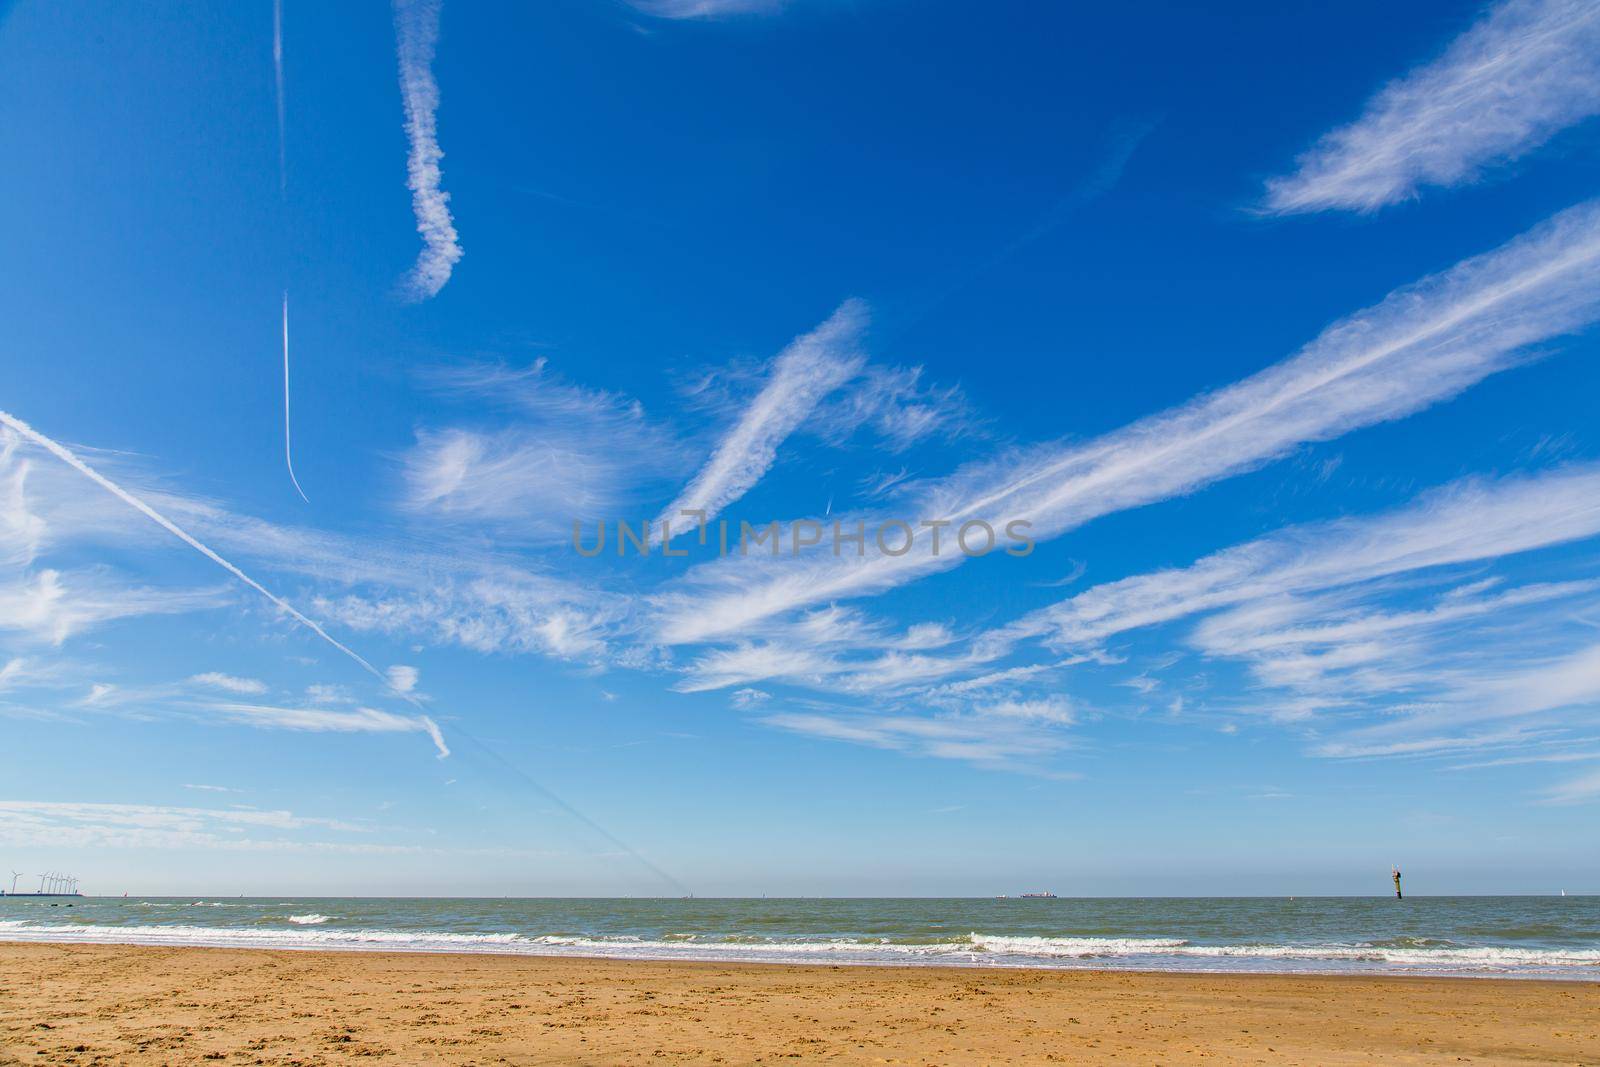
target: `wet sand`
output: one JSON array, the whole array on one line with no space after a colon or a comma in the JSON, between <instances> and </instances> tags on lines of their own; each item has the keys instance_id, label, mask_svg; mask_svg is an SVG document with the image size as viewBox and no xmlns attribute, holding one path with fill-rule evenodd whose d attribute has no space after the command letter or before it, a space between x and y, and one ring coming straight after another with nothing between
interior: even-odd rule
<instances>
[{"instance_id":1,"label":"wet sand","mask_svg":"<svg viewBox=\"0 0 1600 1067\"><path fill-rule=\"evenodd\" d=\"M0 943L0 1064L335 1064L339 1063L544 1064L831 1062L856 1064L1103 1063L1535 1063L1600 1064L1600 983L1462 979L1309 977L936 968L824 967L673 963L447 954L354 953Z\"/></svg>"}]
</instances>

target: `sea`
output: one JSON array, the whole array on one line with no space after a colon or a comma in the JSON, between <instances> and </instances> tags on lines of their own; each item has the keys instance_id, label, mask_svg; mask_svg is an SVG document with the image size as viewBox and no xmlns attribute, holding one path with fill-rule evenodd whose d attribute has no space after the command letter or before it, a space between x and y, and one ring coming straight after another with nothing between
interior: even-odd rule
<instances>
[{"instance_id":1,"label":"sea","mask_svg":"<svg viewBox=\"0 0 1600 1067\"><path fill-rule=\"evenodd\" d=\"M732 961L840 965L918 965L1228 972L1402 974L1600 980L1600 897L1596 896L1253 898L535 899L119 897L0 898L0 940L367 951L461 952L663 960Z\"/></svg>"}]
</instances>

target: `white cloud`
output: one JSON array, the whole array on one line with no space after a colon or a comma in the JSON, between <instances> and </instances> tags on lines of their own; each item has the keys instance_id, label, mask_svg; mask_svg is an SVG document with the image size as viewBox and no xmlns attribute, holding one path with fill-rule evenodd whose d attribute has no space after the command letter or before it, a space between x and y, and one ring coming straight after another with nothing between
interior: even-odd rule
<instances>
[{"instance_id":1,"label":"white cloud","mask_svg":"<svg viewBox=\"0 0 1600 1067\"><path fill-rule=\"evenodd\" d=\"M1493 744L1523 743L1532 735L1472 732L1470 724L1557 711L1600 701L1600 651L1573 652L1572 615L1600 608L1600 580L1535 581L1512 585L1484 576L1424 597L1418 587L1445 583L1458 567L1600 536L1600 467L1590 466L1497 480L1465 479L1385 514L1289 528L1177 568L1105 583L1013 623L995 640L1004 645L1032 636L1061 648L1091 647L1118 634L1203 614L1185 640L1208 658L1241 661L1252 683L1239 710L1286 722L1322 719L1317 754L1340 757L1417 756ZM1334 723L1346 729L1336 737L1327 736Z\"/></svg>"},{"instance_id":2,"label":"white cloud","mask_svg":"<svg viewBox=\"0 0 1600 1067\"><path fill-rule=\"evenodd\" d=\"M486 404L512 412L514 422L487 429L455 428L418 430L416 445L404 456L402 507L432 519L494 525L499 538L533 542L570 540L575 521L610 520L627 511L631 496L683 470L685 456L677 438L647 420L640 403L612 393L573 386L551 372L543 358L524 368L480 362L434 369L423 375L430 388L446 397L470 399L480 410Z\"/></svg>"},{"instance_id":3,"label":"white cloud","mask_svg":"<svg viewBox=\"0 0 1600 1067\"><path fill-rule=\"evenodd\" d=\"M7 428L0 428L0 566L27 566L35 560L45 535L45 521L29 509L25 487L31 468L30 462L18 455L21 443L19 435Z\"/></svg>"},{"instance_id":4,"label":"white cloud","mask_svg":"<svg viewBox=\"0 0 1600 1067\"><path fill-rule=\"evenodd\" d=\"M320 597L312 602L317 612L353 630L383 633L398 637L422 637L486 653L538 653L561 659L596 661L613 652L612 632L621 626L627 608L620 598L540 576L507 569L478 575L441 576L417 592L401 588L367 594Z\"/></svg>"},{"instance_id":5,"label":"white cloud","mask_svg":"<svg viewBox=\"0 0 1600 1067\"><path fill-rule=\"evenodd\" d=\"M1295 356L1252 377L1078 446L1039 448L974 464L908 498L896 512L963 522L982 519L999 531L1011 520L1027 519L1037 539L1051 538L1100 516L1182 495L1277 459L1297 447L1412 414L1528 358L1530 347L1581 329L1600 316L1600 206L1591 201L1564 212L1500 248L1392 293L1381 304L1333 324ZM813 556L798 559L734 558L701 565L659 600L659 639L668 644L698 642L747 631L756 622L806 605L879 592L963 562L960 552L931 553L925 530L912 551L893 558L868 545L866 558ZM870 529L884 516L865 516Z\"/></svg>"},{"instance_id":6,"label":"white cloud","mask_svg":"<svg viewBox=\"0 0 1600 1067\"><path fill-rule=\"evenodd\" d=\"M1505 641L1511 637L1521 638L1547 620L1512 617L1486 641L1464 641L1444 657L1440 668L1399 641L1384 642L1401 667L1394 677L1386 660L1381 660L1375 685L1357 673L1346 689L1359 698L1364 688L1415 693L1417 698L1390 708L1373 724L1350 730L1315 747L1316 754L1343 758L1446 753L1485 746L1510 747L1532 743L1543 735L1568 729L1573 723L1587 723L1600 706L1600 644L1571 649L1571 633L1556 627L1568 648L1558 654L1541 655ZM1485 727L1515 719L1517 725Z\"/></svg>"},{"instance_id":7,"label":"white cloud","mask_svg":"<svg viewBox=\"0 0 1600 1067\"><path fill-rule=\"evenodd\" d=\"M346 840L318 841L296 836L254 838L240 835L251 831L293 835L312 829L342 833L366 833L369 827L343 820L300 816L289 811L236 808L215 809L134 804L21 801L0 801L0 843L33 847L70 848L196 849L238 851L299 851L373 853L422 851L414 846L396 846Z\"/></svg>"},{"instance_id":8,"label":"white cloud","mask_svg":"<svg viewBox=\"0 0 1600 1067\"><path fill-rule=\"evenodd\" d=\"M1485 711L1492 716L1515 715L1600 701L1600 644L1596 644L1554 662L1534 666L1499 682L1489 688Z\"/></svg>"},{"instance_id":9,"label":"white cloud","mask_svg":"<svg viewBox=\"0 0 1600 1067\"><path fill-rule=\"evenodd\" d=\"M129 585L105 566L69 570L32 567L51 540L51 525L30 498L35 495L59 496L59 487L42 478L22 451L27 435L10 425L0 424L0 630L24 634L27 638L58 645L74 635L119 619L145 615L182 613L219 606L230 598L221 590L163 590ZM64 510L69 523L84 516L82 502Z\"/></svg>"},{"instance_id":10,"label":"white cloud","mask_svg":"<svg viewBox=\"0 0 1600 1067\"><path fill-rule=\"evenodd\" d=\"M716 448L710 459L685 490L662 512L662 519L672 522L679 533L693 521L679 516L681 510L704 511L707 522L756 484L775 462L778 446L804 423L824 397L860 372L865 363L859 348L868 317L866 305L849 299L820 327L794 340L774 361L765 385Z\"/></svg>"},{"instance_id":11,"label":"white cloud","mask_svg":"<svg viewBox=\"0 0 1600 1067\"><path fill-rule=\"evenodd\" d=\"M286 830L317 828L349 832L364 832L366 827L345 820L300 816L286 810L266 810L238 807L214 809L133 804L21 801L0 801L0 810L14 816L49 815L65 818L92 818L108 823L143 829L179 828L196 828L206 823L218 823Z\"/></svg>"},{"instance_id":12,"label":"white cloud","mask_svg":"<svg viewBox=\"0 0 1600 1067\"><path fill-rule=\"evenodd\" d=\"M786 0L626 0L637 10L656 17L679 20L704 19L715 19L738 15L776 12L786 5Z\"/></svg>"},{"instance_id":13,"label":"white cloud","mask_svg":"<svg viewBox=\"0 0 1600 1067\"><path fill-rule=\"evenodd\" d=\"M842 668L825 653L803 647L768 643L738 645L733 648L711 650L690 664L685 679L675 686L681 691L698 692L775 679L815 684L825 675L836 673Z\"/></svg>"},{"instance_id":14,"label":"white cloud","mask_svg":"<svg viewBox=\"0 0 1600 1067\"><path fill-rule=\"evenodd\" d=\"M399 693L410 693L414 691L419 679L419 669L413 666L403 665L393 665L388 668L387 673L390 687Z\"/></svg>"},{"instance_id":15,"label":"white cloud","mask_svg":"<svg viewBox=\"0 0 1600 1067\"><path fill-rule=\"evenodd\" d=\"M1326 742L1313 749L1314 754L1335 758L1368 759L1395 757L1421 757L1477 750L1499 748L1524 744L1536 736L1525 729L1514 728L1487 733L1436 736L1394 741L1364 741L1353 739Z\"/></svg>"},{"instance_id":16,"label":"white cloud","mask_svg":"<svg viewBox=\"0 0 1600 1067\"><path fill-rule=\"evenodd\" d=\"M955 716L932 718L903 715L845 713L785 712L763 717L760 721L775 728L812 737L900 751L917 756L965 761L988 769L1038 771L1038 760L1066 747L1067 741L1044 728L1063 720L1048 719L1042 724L1035 715ZM1027 705L1012 705L1013 710L1030 710ZM1032 710L1048 712L1043 705Z\"/></svg>"},{"instance_id":17,"label":"white cloud","mask_svg":"<svg viewBox=\"0 0 1600 1067\"><path fill-rule=\"evenodd\" d=\"M104 568L67 572L46 568L14 581L0 578L0 630L17 632L58 646L72 636L120 619L144 616L185 613L216 608L234 599L225 589L171 590L126 585Z\"/></svg>"},{"instance_id":18,"label":"white cloud","mask_svg":"<svg viewBox=\"0 0 1600 1067\"><path fill-rule=\"evenodd\" d=\"M627 599L590 585L535 572L508 563L506 556L477 537L463 541L435 528L422 535L348 536L263 521L202 500L157 488L144 488L141 495L230 555L274 572L296 576L324 592L312 601L312 610L329 621L360 630L416 639L440 640L485 652L536 652L567 658L598 658L626 614ZM57 540L162 549L170 544L162 530L130 509L107 508L103 501L81 491L80 475L61 467L61 475L40 481L40 475L56 471L54 464L35 468L29 483L43 490L44 513ZM135 471L122 475L128 482L150 482ZM219 604L229 602L226 590L214 592Z\"/></svg>"},{"instance_id":19,"label":"white cloud","mask_svg":"<svg viewBox=\"0 0 1600 1067\"><path fill-rule=\"evenodd\" d=\"M442 190L441 151L437 136L438 87L431 70L439 33L440 3L436 0L393 0L399 76L409 147L407 169L418 233L425 244L402 289L409 299L422 300L435 296L443 287L463 254L448 206L449 194Z\"/></svg>"},{"instance_id":20,"label":"white cloud","mask_svg":"<svg viewBox=\"0 0 1600 1067\"><path fill-rule=\"evenodd\" d=\"M842 444L864 426L870 430L890 453L898 453L934 436L948 440L973 433L977 423L959 386L923 385L923 368L868 365L832 398L818 405L810 430L830 443Z\"/></svg>"},{"instance_id":21,"label":"white cloud","mask_svg":"<svg viewBox=\"0 0 1600 1067\"><path fill-rule=\"evenodd\" d=\"M90 466L71 450L43 434L9 413L0 410L0 423L23 438L47 451L65 464L144 516L266 599L292 620L374 677L386 682L386 676L365 659L329 634L320 624L305 615L146 502ZM419 707L415 699L407 698Z\"/></svg>"},{"instance_id":22,"label":"white cloud","mask_svg":"<svg viewBox=\"0 0 1600 1067\"><path fill-rule=\"evenodd\" d=\"M1578 467L1538 476L1509 477L1498 481L1467 479L1426 495L1411 505L1382 515L1295 527L1208 556L1187 567L1148 573L1093 587L1058 604L1031 614L1007 629L1014 635L1047 636L1054 644L1077 645L1097 642L1116 634L1246 602L1264 602L1270 610L1283 610L1282 597L1428 568L1488 559L1600 535L1600 467ZM1251 628L1264 633L1280 632L1288 620L1280 617ZM1220 623L1212 639L1220 642L1227 636Z\"/></svg>"},{"instance_id":23,"label":"white cloud","mask_svg":"<svg viewBox=\"0 0 1600 1067\"><path fill-rule=\"evenodd\" d=\"M1077 720L1070 702L1063 696L1053 696L1047 698L1028 700L1007 700L980 706L976 710L980 715L1004 719L1014 719L1063 725L1070 725Z\"/></svg>"},{"instance_id":24,"label":"white cloud","mask_svg":"<svg viewBox=\"0 0 1600 1067\"><path fill-rule=\"evenodd\" d=\"M732 693L730 699L734 707L743 710L747 710L759 707L771 699L771 695L764 691L753 688L742 688Z\"/></svg>"},{"instance_id":25,"label":"white cloud","mask_svg":"<svg viewBox=\"0 0 1600 1067\"><path fill-rule=\"evenodd\" d=\"M494 523L529 540L571 538L573 521L614 516L624 503L615 460L596 448L594 443L514 429L490 433L449 429L418 431L416 446L405 456L403 506L411 512L447 519Z\"/></svg>"},{"instance_id":26,"label":"white cloud","mask_svg":"<svg viewBox=\"0 0 1600 1067\"><path fill-rule=\"evenodd\" d=\"M207 672L192 676L188 681L193 684L243 695L258 695L266 692L268 688L265 683L257 679L238 677L219 672Z\"/></svg>"},{"instance_id":27,"label":"white cloud","mask_svg":"<svg viewBox=\"0 0 1600 1067\"><path fill-rule=\"evenodd\" d=\"M14 687L26 674L26 661L20 657L10 659L0 666L0 691Z\"/></svg>"},{"instance_id":28,"label":"white cloud","mask_svg":"<svg viewBox=\"0 0 1600 1067\"><path fill-rule=\"evenodd\" d=\"M929 655L927 651L953 642L957 638L940 624L918 624L898 636L865 621L846 609L832 608L804 616L791 625L766 628L771 638L706 651L683 668L683 678L673 687L681 691L694 692L772 680L849 693L885 693L902 691L968 670L993 658L991 649L979 649L956 655ZM818 624L818 617L842 619L838 626Z\"/></svg>"},{"instance_id":29,"label":"white cloud","mask_svg":"<svg viewBox=\"0 0 1600 1067\"><path fill-rule=\"evenodd\" d=\"M365 707L349 710L333 710L316 707L299 708L240 703L216 703L207 707L240 723L259 727L311 732L361 733L424 733L433 741L440 759L447 757L450 752L437 725L426 715L401 715Z\"/></svg>"},{"instance_id":30,"label":"white cloud","mask_svg":"<svg viewBox=\"0 0 1600 1067\"><path fill-rule=\"evenodd\" d=\"M1572 804L1600 800L1600 771L1596 771L1556 785L1545 790L1545 796L1551 803Z\"/></svg>"},{"instance_id":31,"label":"white cloud","mask_svg":"<svg viewBox=\"0 0 1600 1067\"><path fill-rule=\"evenodd\" d=\"M1490 164L1517 159L1548 141L1555 133L1600 111L1600 9L1590 0L1509 0L1494 8L1436 59L1382 88L1356 122L1328 133L1300 161L1296 173L1267 182L1266 210L1279 214L1335 209L1370 211L1416 196L1423 186L1453 186L1474 179Z\"/></svg>"},{"instance_id":32,"label":"white cloud","mask_svg":"<svg viewBox=\"0 0 1600 1067\"><path fill-rule=\"evenodd\" d=\"M662 436L642 426L644 407L639 401L617 393L583 387L567 381L551 369L548 358L541 357L522 367L499 362L468 362L430 368L420 373L421 380L433 392L447 398L469 400L474 406L491 405L525 414L540 423L577 424L586 432L616 435L648 433L657 440Z\"/></svg>"}]
</instances>

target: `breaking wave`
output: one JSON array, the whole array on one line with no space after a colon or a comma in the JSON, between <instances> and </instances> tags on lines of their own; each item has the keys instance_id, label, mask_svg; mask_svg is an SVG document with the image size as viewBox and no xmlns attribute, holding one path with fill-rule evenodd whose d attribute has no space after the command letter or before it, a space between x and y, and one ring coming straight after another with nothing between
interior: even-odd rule
<instances>
[{"instance_id":1,"label":"breaking wave","mask_svg":"<svg viewBox=\"0 0 1600 1067\"><path fill-rule=\"evenodd\" d=\"M211 927L195 925L98 925L0 921L0 940L56 941L253 948L498 953L673 960L742 960L781 963L929 964L1018 967L1119 966L1149 969L1234 970L1349 970L1473 974L1563 974L1584 978L1600 972L1600 949L1564 949L1461 945L1439 939L1403 938L1371 943L1245 944L1197 944L1178 938L1010 936L976 932L939 940L899 941L882 938L768 938L739 935L662 934L659 939L574 934L464 933L433 930L320 929L333 917L314 913L286 917L297 929Z\"/></svg>"}]
</instances>

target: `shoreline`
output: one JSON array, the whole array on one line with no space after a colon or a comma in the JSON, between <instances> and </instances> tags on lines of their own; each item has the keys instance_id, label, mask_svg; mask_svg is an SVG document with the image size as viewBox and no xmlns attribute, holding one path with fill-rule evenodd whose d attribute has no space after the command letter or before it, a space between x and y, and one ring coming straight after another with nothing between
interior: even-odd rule
<instances>
[{"instance_id":1,"label":"shoreline","mask_svg":"<svg viewBox=\"0 0 1600 1067\"><path fill-rule=\"evenodd\" d=\"M1507 1061L1590 1064L1600 1043L1600 982L1402 975L1219 974L1161 971L627 960L475 953L205 948L7 941L0 944L0 1063L328 1063L388 1054L400 1061L516 1063L753 1062L765 1058L833 1059L847 1063L924 1062L1260 1062L1310 1063Z\"/></svg>"},{"instance_id":2,"label":"shoreline","mask_svg":"<svg viewBox=\"0 0 1600 1067\"><path fill-rule=\"evenodd\" d=\"M332 956L397 955L401 957L491 957L512 960L573 960L620 964L651 963L667 966L771 966L803 969L832 968L905 969L909 971L955 971L968 974L1023 971L1051 974L1194 974L1198 976L1275 977L1311 977L1315 979L1436 979L1443 982L1553 982L1557 984L1600 984L1600 977L1592 971L1582 974L1510 969L1499 971L1452 971L1352 965L1342 969L1300 965L1272 969L1244 964L1236 966L1153 966L1145 959L1120 965L1109 957L1080 957L1054 964L1031 961L953 961L948 958L931 958L927 961L854 958L819 958L815 961L780 958L662 955L548 950L466 949L459 947L403 947L375 942L354 942L344 945L312 944L228 944L111 937L15 937L16 931L0 931L0 951L11 945L68 945L114 949L196 949L205 952L258 952L325 953Z\"/></svg>"},{"instance_id":3,"label":"shoreline","mask_svg":"<svg viewBox=\"0 0 1600 1067\"><path fill-rule=\"evenodd\" d=\"M1186 962L1172 966L1154 966L1149 959L1085 953L1051 962L1000 957L992 960L937 957L899 959L854 957L761 957L759 950L744 955L605 951L593 949L522 944L517 946L411 945L356 939L341 943L284 940L259 944L215 942L143 935L78 937L68 936L16 936L24 931L0 928L0 948L25 945L110 947L256 953L325 953L336 956L383 955L489 957L532 960L570 960L630 964L793 967L802 969L833 968L904 969L912 971L946 970L965 973L1019 972L1221 976L1328 979L1418 979L1474 982L1497 981L1600 985L1600 976L1593 967L1573 968L1580 973L1564 973L1556 968L1430 969L1356 959L1343 967L1310 959L1290 961L1272 968L1255 965L1259 957L1215 957L1240 961L1226 966ZM387 932L337 931L353 935ZM227 934L230 928L214 928L217 934Z\"/></svg>"}]
</instances>

